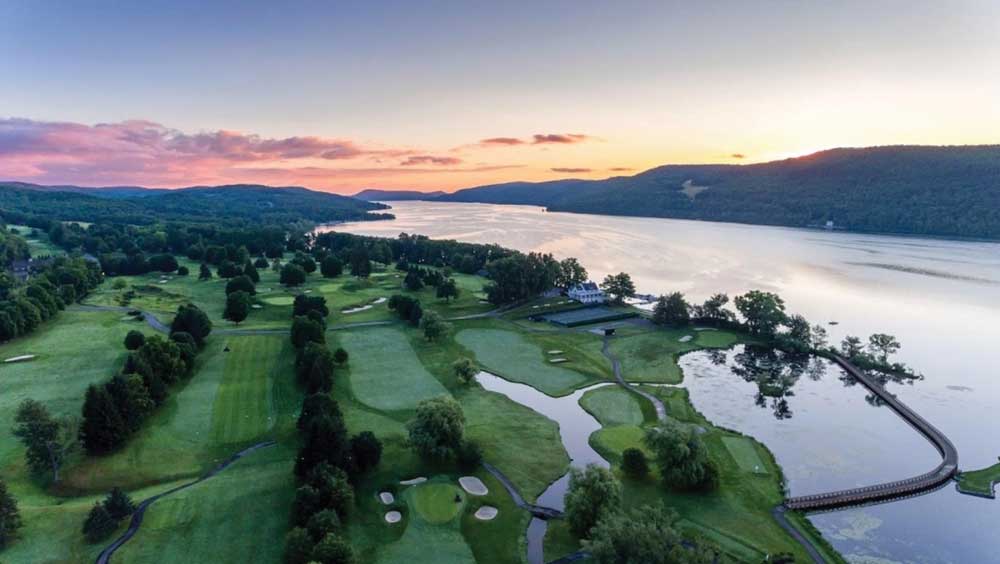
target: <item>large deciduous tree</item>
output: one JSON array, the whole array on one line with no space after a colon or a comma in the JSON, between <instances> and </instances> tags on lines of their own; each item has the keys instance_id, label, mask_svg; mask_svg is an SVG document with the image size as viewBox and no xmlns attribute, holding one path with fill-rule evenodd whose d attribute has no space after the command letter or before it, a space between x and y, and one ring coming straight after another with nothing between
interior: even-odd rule
<instances>
[{"instance_id":1,"label":"large deciduous tree","mask_svg":"<svg viewBox=\"0 0 1000 564\"><path fill-rule=\"evenodd\" d=\"M431 458L444 458L452 454L461 444L463 439L465 418L461 405L451 397L444 396L421 401L417 407L415 419L408 423L409 439L412 446L423 456Z\"/></svg>"},{"instance_id":2,"label":"large deciduous tree","mask_svg":"<svg viewBox=\"0 0 1000 564\"><path fill-rule=\"evenodd\" d=\"M18 531L23 524L18 507L17 501L8 490L5 482L0 478L0 550L6 548L16 537Z\"/></svg>"},{"instance_id":3,"label":"large deciduous tree","mask_svg":"<svg viewBox=\"0 0 1000 564\"><path fill-rule=\"evenodd\" d=\"M26 399L18 406L13 434L18 437L26 449L25 455L28 468L36 474L51 472L55 483L59 481L59 471L67 457L78 444L78 427L73 419L54 419L42 403L32 399Z\"/></svg>"},{"instance_id":4,"label":"large deciduous tree","mask_svg":"<svg viewBox=\"0 0 1000 564\"><path fill-rule=\"evenodd\" d=\"M605 277L600 286L603 291L611 297L613 303L618 304L623 304L625 299L634 296L636 292L635 286L629 274L623 272L612 275L610 274Z\"/></svg>"},{"instance_id":5,"label":"large deciduous tree","mask_svg":"<svg viewBox=\"0 0 1000 564\"><path fill-rule=\"evenodd\" d=\"M716 488L718 479L717 470L708 455L707 448L693 426L667 420L647 430L644 441L647 446L654 454L663 482L666 487L682 490L710 490Z\"/></svg>"},{"instance_id":6,"label":"large deciduous tree","mask_svg":"<svg viewBox=\"0 0 1000 564\"><path fill-rule=\"evenodd\" d=\"M756 290L752 290L744 294L736 297L734 301L737 309L743 317L748 330L754 334L773 339L779 327L787 320L784 302L777 294Z\"/></svg>"},{"instance_id":7,"label":"large deciduous tree","mask_svg":"<svg viewBox=\"0 0 1000 564\"><path fill-rule=\"evenodd\" d=\"M626 511L611 512L600 520L592 530L590 539L584 541L584 547L599 564L710 564L716 561L716 553L705 544L705 540L691 541L685 540L675 527L678 515L661 504Z\"/></svg>"},{"instance_id":8,"label":"large deciduous tree","mask_svg":"<svg viewBox=\"0 0 1000 564\"><path fill-rule=\"evenodd\" d=\"M652 318L653 323L673 327L680 327L688 325L690 321L689 305L680 292L673 292L671 294L659 297L654 307Z\"/></svg>"},{"instance_id":9,"label":"large deciduous tree","mask_svg":"<svg viewBox=\"0 0 1000 564\"><path fill-rule=\"evenodd\" d=\"M580 538L587 538L593 528L603 516L620 510L622 499L622 487L609 470L590 464L583 470L571 467L568 490L565 496L565 513L567 521L573 534Z\"/></svg>"}]
</instances>

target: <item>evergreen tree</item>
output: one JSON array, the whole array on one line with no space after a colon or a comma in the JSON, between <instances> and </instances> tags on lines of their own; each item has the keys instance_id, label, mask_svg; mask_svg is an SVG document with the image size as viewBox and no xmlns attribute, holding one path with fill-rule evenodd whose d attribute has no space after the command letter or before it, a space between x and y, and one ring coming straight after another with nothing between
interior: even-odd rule
<instances>
[{"instance_id":1,"label":"evergreen tree","mask_svg":"<svg viewBox=\"0 0 1000 564\"><path fill-rule=\"evenodd\" d=\"M17 532L23 524L20 515L16 499L10 494L4 481L0 478L0 550L4 549L15 539Z\"/></svg>"},{"instance_id":2,"label":"evergreen tree","mask_svg":"<svg viewBox=\"0 0 1000 564\"><path fill-rule=\"evenodd\" d=\"M212 273L210 269L206 263L201 263L199 270L199 280L207 280L212 278Z\"/></svg>"},{"instance_id":3,"label":"evergreen tree","mask_svg":"<svg viewBox=\"0 0 1000 564\"><path fill-rule=\"evenodd\" d=\"M90 385L87 390L82 411L82 423L80 429L81 439L88 453L94 455L106 454L118 448L124 441L128 433L127 426L110 395L104 386Z\"/></svg>"},{"instance_id":4,"label":"evergreen tree","mask_svg":"<svg viewBox=\"0 0 1000 564\"><path fill-rule=\"evenodd\" d=\"M381 442L371 431L364 431L351 438L350 445L350 449L355 470L362 474L366 473L377 466L381 458L383 447Z\"/></svg>"},{"instance_id":5,"label":"evergreen tree","mask_svg":"<svg viewBox=\"0 0 1000 564\"><path fill-rule=\"evenodd\" d=\"M128 494L116 486L108 495L104 502L104 506L107 511L114 520L119 521L129 516L136 510L136 506Z\"/></svg>"},{"instance_id":6,"label":"evergreen tree","mask_svg":"<svg viewBox=\"0 0 1000 564\"><path fill-rule=\"evenodd\" d=\"M223 313L223 318L233 322L237 325L248 317L251 307L251 299L249 294L243 291L236 291L227 295L225 306Z\"/></svg>"},{"instance_id":7,"label":"evergreen tree","mask_svg":"<svg viewBox=\"0 0 1000 564\"><path fill-rule=\"evenodd\" d=\"M249 261L247 261L243 269L243 274L249 278L254 284L258 283L260 280L260 276L254 264Z\"/></svg>"},{"instance_id":8,"label":"evergreen tree","mask_svg":"<svg viewBox=\"0 0 1000 564\"><path fill-rule=\"evenodd\" d=\"M135 330L130 330L126 336L124 341L124 345L127 350L132 351L136 350L144 344L145 340L145 336L142 332Z\"/></svg>"},{"instance_id":9,"label":"evergreen tree","mask_svg":"<svg viewBox=\"0 0 1000 564\"><path fill-rule=\"evenodd\" d=\"M97 502L88 514L83 525L83 533L86 540L92 544L105 540L117 529L118 523L110 514L103 504Z\"/></svg>"}]
</instances>

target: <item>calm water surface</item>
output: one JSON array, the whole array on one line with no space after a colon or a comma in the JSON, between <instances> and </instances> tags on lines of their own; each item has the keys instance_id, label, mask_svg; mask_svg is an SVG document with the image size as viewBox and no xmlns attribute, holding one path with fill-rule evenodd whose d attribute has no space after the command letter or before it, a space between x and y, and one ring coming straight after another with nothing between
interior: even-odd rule
<instances>
[{"instance_id":1,"label":"calm water surface","mask_svg":"<svg viewBox=\"0 0 1000 564\"><path fill-rule=\"evenodd\" d=\"M450 203L394 202L395 220L338 225L340 231L393 237L403 232L482 243L496 243L523 251L539 251L579 258L596 280L612 272L629 271L641 292L681 291L694 301L720 291L732 295L756 288L782 294L790 312L802 314L814 322L838 321L829 328L832 342L848 334L892 333L904 344L898 358L926 376L914 385L889 385L890 390L947 434L959 448L962 469L977 469L995 462L1000 451L1000 370L996 370L996 349L1000 342L1000 244L854 234L692 221L548 213L537 207ZM722 419L729 408L729 425L760 438L775 452L795 493L828 484L868 483L868 477L895 477L893 472L929 469L935 464L933 450L881 409L869 406L860 387L836 389L837 376L827 371L816 381L801 377L789 402L793 416L783 422L754 404L754 391L726 366L701 364L695 356L684 361L689 374L700 371L704 378L689 378L684 385L707 392L694 399L696 407ZM950 486L933 494L901 502L811 516L813 521L840 551L856 562L964 563L1000 561L1000 502L957 495Z\"/></svg>"}]
</instances>

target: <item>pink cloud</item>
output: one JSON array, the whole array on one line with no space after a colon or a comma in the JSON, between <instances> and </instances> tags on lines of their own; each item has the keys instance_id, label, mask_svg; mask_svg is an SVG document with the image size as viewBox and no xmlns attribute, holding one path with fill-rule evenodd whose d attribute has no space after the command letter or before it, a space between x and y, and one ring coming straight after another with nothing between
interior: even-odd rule
<instances>
[{"instance_id":1,"label":"pink cloud","mask_svg":"<svg viewBox=\"0 0 1000 564\"><path fill-rule=\"evenodd\" d=\"M480 140L479 144L481 146L512 146L525 144L525 141L517 138L509 137L497 137Z\"/></svg>"},{"instance_id":2,"label":"pink cloud","mask_svg":"<svg viewBox=\"0 0 1000 564\"><path fill-rule=\"evenodd\" d=\"M424 165L429 164L434 165L449 166L463 163L462 159L454 157L442 157L427 155L417 155L409 157L404 161L400 163L400 166L405 166Z\"/></svg>"},{"instance_id":3,"label":"pink cloud","mask_svg":"<svg viewBox=\"0 0 1000 564\"><path fill-rule=\"evenodd\" d=\"M592 138L583 134L534 134L532 144L569 144L582 142Z\"/></svg>"},{"instance_id":4,"label":"pink cloud","mask_svg":"<svg viewBox=\"0 0 1000 564\"><path fill-rule=\"evenodd\" d=\"M555 167L550 169L552 172L563 173L588 173L593 170L589 168L567 167Z\"/></svg>"},{"instance_id":5,"label":"pink cloud","mask_svg":"<svg viewBox=\"0 0 1000 564\"><path fill-rule=\"evenodd\" d=\"M609 171L614 172L622 172L633 171L634 169L635 168L627 167L613 167L608 169Z\"/></svg>"}]
</instances>

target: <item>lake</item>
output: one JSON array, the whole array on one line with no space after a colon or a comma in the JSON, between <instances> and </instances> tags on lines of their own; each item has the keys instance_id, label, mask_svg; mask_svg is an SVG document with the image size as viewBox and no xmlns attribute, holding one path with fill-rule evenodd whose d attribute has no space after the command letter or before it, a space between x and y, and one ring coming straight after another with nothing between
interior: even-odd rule
<instances>
[{"instance_id":1,"label":"lake","mask_svg":"<svg viewBox=\"0 0 1000 564\"><path fill-rule=\"evenodd\" d=\"M972 470L993 464L1000 453L1000 381L994 348L1000 343L1000 244L874 235L694 221L556 213L529 206L417 202L392 202L395 220L336 225L338 231L392 237L404 232L479 243L497 243L511 248L577 257L596 281L618 271L630 272L640 293L684 292L690 301L699 301L718 291L736 295L752 288L773 291L784 297L790 313L800 313L815 323L837 322L828 326L832 343L846 336L885 332L896 335L904 346L897 357L926 377L911 385L888 384L892 392L949 436L960 452L960 468ZM813 522L851 561L870 563L907 562L923 563L1000 562L996 532L1000 527L1000 502L960 495L950 486L931 494L899 502L810 516ZM835 392L800 380L804 387L791 402L792 416L785 427L776 417L757 422L756 406L732 406L745 416L729 424L756 436L768 445L786 470L792 489L809 486L809 467L782 453L782 447L814 441L851 446L843 434L856 435L858 453L873 452L880 437L903 437L908 429L886 416L870 414L860 386ZM925 471L935 464L933 448L912 436L915 453L888 450L895 455L849 462L847 454L838 455L838 462L877 477L912 468ZM738 377L724 377L728 367L712 365L718 373L716 396L726 394L752 402L752 394ZM833 404L815 416L816 406L794 400L813 393ZM859 475L832 471L829 479L852 485ZM850 423L855 415L877 421L878 431ZM703 412L712 409L708 393L694 403ZM837 380L827 373L818 381ZM821 427L824 412L830 425Z\"/></svg>"}]
</instances>

